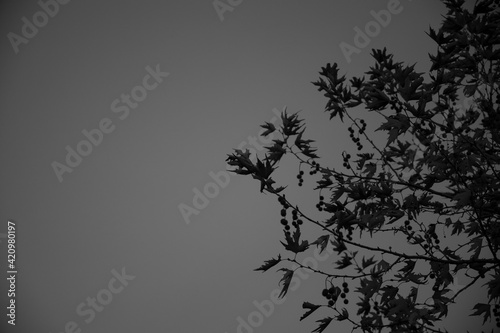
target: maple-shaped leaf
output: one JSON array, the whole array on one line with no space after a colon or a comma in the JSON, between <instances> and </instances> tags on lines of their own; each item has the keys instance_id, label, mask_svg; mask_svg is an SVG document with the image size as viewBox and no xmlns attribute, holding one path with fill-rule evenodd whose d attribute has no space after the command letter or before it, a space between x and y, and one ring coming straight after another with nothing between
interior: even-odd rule
<instances>
[{"instance_id":1,"label":"maple-shaped leaf","mask_svg":"<svg viewBox=\"0 0 500 333\"><path fill-rule=\"evenodd\" d=\"M494 299L496 299L500 298L500 275L496 274L495 274L490 281L484 284L487 285L488 289L489 300L490 302Z\"/></svg>"},{"instance_id":2,"label":"maple-shaped leaf","mask_svg":"<svg viewBox=\"0 0 500 333\"><path fill-rule=\"evenodd\" d=\"M362 258L362 268L364 269L368 267L376 262L374 259L374 256L372 256L372 257L366 260L365 261L365 257Z\"/></svg>"},{"instance_id":3,"label":"maple-shaped leaf","mask_svg":"<svg viewBox=\"0 0 500 333\"><path fill-rule=\"evenodd\" d=\"M278 162L286 152L286 149L282 147L283 146L277 143L273 143L275 144L272 146L266 147L267 151L268 149L269 154L267 155L269 160L270 160L274 163Z\"/></svg>"},{"instance_id":4,"label":"maple-shaped leaf","mask_svg":"<svg viewBox=\"0 0 500 333\"><path fill-rule=\"evenodd\" d=\"M281 256L280 253L276 259L272 258L270 260L266 260L264 264L258 268L254 269L256 271L260 271L264 272L278 264L281 260Z\"/></svg>"},{"instance_id":5,"label":"maple-shaped leaf","mask_svg":"<svg viewBox=\"0 0 500 333\"><path fill-rule=\"evenodd\" d=\"M360 280L360 284L358 288L357 286L357 291L364 295L365 295L366 298L371 298L375 293L379 291L381 284L381 279L374 278L370 279L366 278L364 278Z\"/></svg>"},{"instance_id":6,"label":"maple-shaped leaf","mask_svg":"<svg viewBox=\"0 0 500 333\"><path fill-rule=\"evenodd\" d=\"M491 315L490 306L489 304L479 303L478 303L474 306L473 310L475 310L475 312L469 315L472 316L478 316L483 315L484 317L483 322L483 326L484 324L490 316Z\"/></svg>"},{"instance_id":7,"label":"maple-shaped leaf","mask_svg":"<svg viewBox=\"0 0 500 333\"><path fill-rule=\"evenodd\" d=\"M286 107L281 116L282 124L282 130L284 135L287 136L297 135L301 129L303 125L301 124L302 120L298 118L298 113L295 113L289 116L286 112Z\"/></svg>"},{"instance_id":8,"label":"maple-shaped leaf","mask_svg":"<svg viewBox=\"0 0 500 333\"><path fill-rule=\"evenodd\" d=\"M384 130L389 132L389 137L386 146L388 146L397 139L398 136L406 131L410 126L409 120L405 115L399 114L400 115L386 117L387 122L384 123L375 131Z\"/></svg>"},{"instance_id":9,"label":"maple-shaped leaf","mask_svg":"<svg viewBox=\"0 0 500 333\"><path fill-rule=\"evenodd\" d=\"M267 129L261 135L265 137L274 132L276 129L274 125L274 124L267 122L263 125L260 126L265 129Z\"/></svg>"},{"instance_id":10,"label":"maple-shaped leaf","mask_svg":"<svg viewBox=\"0 0 500 333\"><path fill-rule=\"evenodd\" d=\"M408 274L412 272L415 266L416 262L417 261L409 260L410 259L406 260L405 261L406 266L399 270L401 272Z\"/></svg>"},{"instance_id":11,"label":"maple-shaped leaf","mask_svg":"<svg viewBox=\"0 0 500 333\"><path fill-rule=\"evenodd\" d=\"M343 308L341 313L334 318L338 321L342 321L345 320L349 318L349 314L346 308Z\"/></svg>"},{"instance_id":12,"label":"maple-shaped leaf","mask_svg":"<svg viewBox=\"0 0 500 333\"><path fill-rule=\"evenodd\" d=\"M323 173L322 175L322 179L317 181L318 186L314 189L321 189L326 188L331 185L333 184L333 182L330 178L330 175Z\"/></svg>"},{"instance_id":13,"label":"maple-shaped leaf","mask_svg":"<svg viewBox=\"0 0 500 333\"><path fill-rule=\"evenodd\" d=\"M457 220L457 221L453 223L452 231L452 235L457 234L461 234L464 229L464 225L461 221Z\"/></svg>"},{"instance_id":14,"label":"maple-shaped leaf","mask_svg":"<svg viewBox=\"0 0 500 333\"><path fill-rule=\"evenodd\" d=\"M315 241L310 244L313 245L317 245L319 248L320 246L320 254L323 252L328 244L330 235L325 235L321 236Z\"/></svg>"},{"instance_id":15,"label":"maple-shaped leaf","mask_svg":"<svg viewBox=\"0 0 500 333\"><path fill-rule=\"evenodd\" d=\"M319 158L319 156L315 153L317 150L318 149L313 149L309 147L305 147L307 148L301 149L301 152L306 156L310 158Z\"/></svg>"},{"instance_id":16,"label":"maple-shaped leaf","mask_svg":"<svg viewBox=\"0 0 500 333\"><path fill-rule=\"evenodd\" d=\"M352 263L352 258L346 253L344 253L344 255L341 259L341 260L336 261L337 267L335 268L339 269L343 269L351 265Z\"/></svg>"},{"instance_id":17,"label":"maple-shaped leaf","mask_svg":"<svg viewBox=\"0 0 500 333\"><path fill-rule=\"evenodd\" d=\"M346 250L347 250L347 248L345 244L346 243L341 240L332 240L331 242L334 247L334 250L339 254Z\"/></svg>"},{"instance_id":18,"label":"maple-shaped leaf","mask_svg":"<svg viewBox=\"0 0 500 333\"><path fill-rule=\"evenodd\" d=\"M355 304L359 306L357 313L358 316L362 314L365 316L370 312L371 307L370 302L366 299L361 298L360 297L361 301Z\"/></svg>"},{"instance_id":19,"label":"maple-shaped leaf","mask_svg":"<svg viewBox=\"0 0 500 333\"><path fill-rule=\"evenodd\" d=\"M285 248L285 249L295 253L297 254L298 253L306 251L309 247L309 244L307 240L302 240L304 241L300 242L300 236L301 234L299 229L296 229L292 237L289 233L285 232L285 237L286 243L284 243L280 241Z\"/></svg>"},{"instance_id":20,"label":"maple-shaped leaf","mask_svg":"<svg viewBox=\"0 0 500 333\"><path fill-rule=\"evenodd\" d=\"M306 140L304 140L303 141L302 136L305 131L305 129L303 129L297 136L294 143L299 149L301 149L309 146L310 142L311 143L316 141L310 139Z\"/></svg>"},{"instance_id":21,"label":"maple-shaped leaf","mask_svg":"<svg viewBox=\"0 0 500 333\"><path fill-rule=\"evenodd\" d=\"M320 307L320 305L316 305L309 302L304 302L302 306L303 309L307 309L309 310L300 317L300 321L301 321L306 318L316 310Z\"/></svg>"},{"instance_id":22,"label":"maple-shaped leaf","mask_svg":"<svg viewBox=\"0 0 500 333\"><path fill-rule=\"evenodd\" d=\"M328 317L315 321L320 323L320 325L314 330L311 332L316 332L320 333L323 332L333 319L332 317Z\"/></svg>"},{"instance_id":23,"label":"maple-shaped leaf","mask_svg":"<svg viewBox=\"0 0 500 333\"><path fill-rule=\"evenodd\" d=\"M294 271L286 268L283 268L277 271L283 271L285 272L282 278L279 283L279 285L283 285L282 289L279 295L279 298L281 298L285 296L287 292L294 273Z\"/></svg>"},{"instance_id":24,"label":"maple-shaped leaf","mask_svg":"<svg viewBox=\"0 0 500 333\"><path fill-rule=\"evenodd\" d=\"M226 160L229 165L238 167L238 170L229 170L239 174L251 174L257 170L255 166L250 159L250 153L247 148L244 152L238 149L235 149L235 153L228 156Z\"/></svg>"}]
</instances>

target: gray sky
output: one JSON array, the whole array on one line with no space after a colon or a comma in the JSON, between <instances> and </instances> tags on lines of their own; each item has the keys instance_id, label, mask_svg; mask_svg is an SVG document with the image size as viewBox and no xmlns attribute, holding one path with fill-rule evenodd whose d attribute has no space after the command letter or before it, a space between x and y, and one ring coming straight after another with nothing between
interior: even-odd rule
<instances>
[{"instance_id":1,"label":"gray sky","mask_svg":"<svg viewBox=\"0 0 500 333\"><path fill-rule=\"evenodd\" d=\"M13 332L61 332L75 324L83 332L237 332L240 316L246 323L257 308L254 302L268 301L282 274L252 272L265 260L284 252L280 244L279 205L275 199L259 193L258 184L249 177L223 176L226 155L235 147L249 148L249 137L257 137L262 123L273 120L273 109L297 111L307 120L307 136L318 141L319 153L330 166L341 165L340 152L353 146L346 140L348 131L323 113L326 98L311 85L326 62L338 62L341 70L349 75L361 74L371 64L370 49L386 47L399 60L417 64L419 71L428 68L428 52L435 52L435 46L425 33L430 25L437 27L445 8L437 1L218 1L231 9L218 13L211 1L74 1L63 4L41 0L51 15L44 15L37 1L5 2L0 5L1 59L0 98L0 232L6 233L7 219L17 222L17 326L7 327L3 311L0 328ZM305 279L269 316L255 315L255 332L305 332L316 328L315 317L299 323L302 301L320 299L319 278ZM379 11L389 9L393 12L359 51L346 57L340 46L342 42L355 46L356 27L363 30ZM208 191L210 196L197 213L184 218L178 207L194 207L195 191ZM297 164L283 165L282 181L296 183ZM289 194L313 209L317 197L306 191ZM96 297L107 304L93 311L87 299ZM1 284L0 308L7 306L6 284ZM451 318L456 327L464 327L468 317ZM1 237L2 271L7 243ZM66 159L70 150L87 156ZM322 263L327 268L334 259L334 254ZM209 185L215 181L211 175L218 175L221 185ZM313 180L306 181L308 190Z\"/></svg>"}]
</instances>

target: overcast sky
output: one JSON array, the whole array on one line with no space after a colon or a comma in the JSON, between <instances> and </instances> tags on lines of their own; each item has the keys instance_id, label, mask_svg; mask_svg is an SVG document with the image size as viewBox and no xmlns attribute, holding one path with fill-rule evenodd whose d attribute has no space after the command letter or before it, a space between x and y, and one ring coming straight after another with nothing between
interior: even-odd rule
<instances>
[{"instance_id":1,"label":"overcast sky","mask_svg":"<svg viewBox=\"0 0 500 333\"><path fill-rule=\"evenodd\" d=\"M316 316L299 323L302 301L321 298L320 279L307 278L282 303L259 313L256 304L268 304L281 276L271 271L263 274L252 271L265 260L284 252L280 244L279 203L269 195L260 194L258 184L249 177L225 176L225 157L234 148L260 147L261 141L255 141L262 123L272 121L285 105L306 119L308 137L316 140L326 164L341 165L340 151L350 147L345 126L329 120L323 111L326 100L311 83L325 64L336 62L348 76L360 74L371 64L370 49L386 47L401 61L416 63L419 70L428 69L428 52L435 52L435 46L425 33L429 26L438 27L444 8L438 0L420 1L236 1L183 1L66 1L34 1L7 1L0 4L0 67L0 232L5 236L9 219L17 223L17 316L15 328L7 325L3 311L0 328L9 332L115 332L306 332L316 328ZM314 211L317 196L311 195L312 180L306 180L305 192L289 193ZM297 164L284 165L281 179L296 183ZM1 266L4 271L7 245L5 239L0 237ZM364 31L368 23L370 40L355 39L358 29ZM0 302L2 310L7 304L7 287L2 283ZM450 321L463 329L468 318L461 316ZM380 16L381 23L376 23L374 13L386 10L391 16ZM326 268L336 258L323 258Z\"/></svg>"}]
</instances>

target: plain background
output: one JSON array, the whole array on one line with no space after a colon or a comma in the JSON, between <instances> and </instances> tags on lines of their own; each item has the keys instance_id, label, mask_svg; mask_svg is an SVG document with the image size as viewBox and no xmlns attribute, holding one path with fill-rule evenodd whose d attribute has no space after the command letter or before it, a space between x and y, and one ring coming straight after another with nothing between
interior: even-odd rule
<instances>
[{"instance_id":1,"label":"plain background","mask_svg":"<svg viewBox=\"0 0 500 333\"><path fill-rule=\"evenodd\" d=\"M59 12L15 53L7 33L21 34L24 16L30 21L41 8L36 1L4 1L0 6L0 177L0 232L5 233L7 220L17 221L18 307L16 327L7 327L3 310L1 332L63 332L67 322L75 321L83 332L237 332L238 316L246 319L256 309L253 302L267 300L282 275L273 271L263 274L252 271L264 261L282 252L278 201L259 192L259 184L248 177L231 175L230 182L187 224L178 210L181 203L192 206L194 191L213 181L208 173L224 171L226 154L260 131L260 125L274 117L273 109L299 111L307 123L307 137L316 140L325 164L340 166L342 149L353 149L346 127L323 112L326 99L311 83L325 64L336 62L347 76L362 74L372 62L369 49L387 47L397 60L415 64L423 71L429 68L428 54L437 48L425 32L431 26L438 28L445 7L437 0L419 1L400 0L401 11L348 63L338 46L342 41L353 45L354 29L374 20L369 11L386 9L389 1L245 1L224 14L222 22L211 1L72 1L59 7ZM255 332L312 332L325 311L299 323L302 301L321 299L321 279L309 278L255 328ZM64 163L67 145L73 148L84 138L82 131L96 128L103 117L111 119L116 128L70 173L65 173L59 183L51 164L55 161ZM113 269L122 270L136 277L88 324L74 311L79 304L108 286ZM161 70L170 73L123 121L110 109L113 101L143 82L147 66L159 65ZM311 191L312 179L307 179L303 191L295 193L297 166L287 159L279 178L290 185L291 194L312 213L318 196ZM449 320L453 332L464 332L478 323L460 313ZM479 296L469 295L459 307L469 311ZM6 242L1 238L1 268L5 272ZM7 303L6 286L2 281L0 303L4 310ZM334 322L328 331L342 330L342 325Z\"/></svg>"}]
</instances>

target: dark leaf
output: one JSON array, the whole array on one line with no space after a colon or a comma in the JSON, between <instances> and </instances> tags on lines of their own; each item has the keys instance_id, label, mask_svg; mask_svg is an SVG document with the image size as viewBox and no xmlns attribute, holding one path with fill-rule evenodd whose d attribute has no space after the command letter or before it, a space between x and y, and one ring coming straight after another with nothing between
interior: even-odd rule
<instances>
[{"instance_id":1,"label":"dark leaf","mask_svg":"<svg viewBox=\"0 0 500 333\"><path fill-rule=\"evenodd\" d=\"M280 253L276 259L272 258L270 260L266 260L264 264L258 268L253 270L258 271L262 271L264 272L278 264L281 260L281 256Z\"/></svg>"},{"instance_id":2,"label":"dark leaf","mask_svg":"<svg viewBox=\"0 0 500 333\"><path fill-rule=\"evenodd\" d=\"M328 317L325 318L317 321L315 321L320 323L320 325L314 330L311 332L316 332L320 333L323 332L333 319L334 318Z\"/></svg>"},{"instance_id":3,"label":"dark leaf","mask_svg":"<svg viewBox=\"0 0 500 333\"><path fill-rule=\"evenodd\" d=\"M319 248L320 246L320 254L323 252L328 244L330 236L331 235L322 235L324 236L320 236L317 240L310 244L313 245L317 245Z\"/></svg>"},{"instance_id":4,"label":"dark leaf","mask_svg":"<svg viewBox=\"0 0 500 333\"><path fill-rule=\"evenodd\" d=\"M343 269L351 265L352 263L352 258L346 253L345 252L341 260L336 261L337 267L335 268L339 269Z\"/></svg>"},{"instance_id":5,"label":"dark leaf","mask_svg":"<svg viewBox=\"0 0 500 333\"><path fill-rule=\"evenodd\" d=\"M301 234L299 229L298 229L294 232L293 236L289 235L289 233L285 233L285 237L286 243L281 242L283 246L284 246L286 250L296 253L296 254L302 252L306 251L309 247L309 244L307 240L302 240L304 241L300 242L300 236Z\"/></svg>"},{"instance_id":6,"label":"dark leaf","mask_svg":"<svg viewBox=\"0 0 500 333\"><path fill-rule=\"evenodd\" d=\"M376 262L374 259L374 256L372 256L372 257L366 260L365 261L365 257L362 258L362 268L364 269L368 267Z\"/></svg>"},{"instance_id":7,"label":"dark leaf","mask_svg":"<svg viewBox=\"0 0 500 333\"><path fill-rule=\"evenodd\" d=\"M281 285L283 285L282 289L279 295L279 298L281 298L285 296L286 295L294 273L294 271L286 268L283 268L278 271L283 271L285 272L282 278L279 283Z\"/></svg>"},{"instance_id":8,"label":"dark leaf","mask_svg":"<svg viewBox=\"0 0 500 333\"><path fill-rule=\"evenodd\" d=\"M267 122L266 121L265 125L261 125L262 128L267 129L261 135L265 137L274 132L276 129L274 125L274 124Z\"/></svg>"},{"instance_id":9,"label":"dark leaf","mask_svg":"<svg viewBox=\"0 0 500 333\"><path fill-rule=\"evenodd\" d=\"M335 317L336 320L341 321L345 320L349 318L349 314L347 310L348 309L343 308L341 313Z\"/></svg>"},{"instance_id":10,"label":"dark leaf","mask_svg":"<svg viewBox=\"0 0 500 333\"><path fill-rule=\"evenodd\" d=\"M309 310L300 317L300 321L301 321L306 318L321 306L319 305L315 305L311 303L307 302L304 302L302 306L303 309L307 309Z\"/></svg>"},{"instance_id":11,"label":"dark leaf","mask_svg":"<svg viewBox=\"0 0 500 333\"><path fill-rule=\"evenodd\" d=\"M483 322L483 326L484 324L490 316L491 315L490 306L489 304L479 303L478 303L474 306L473 310L475 310L476 311L469 316L478 316L483 315L484 317Z\"/></svg>"}]
</instances>

